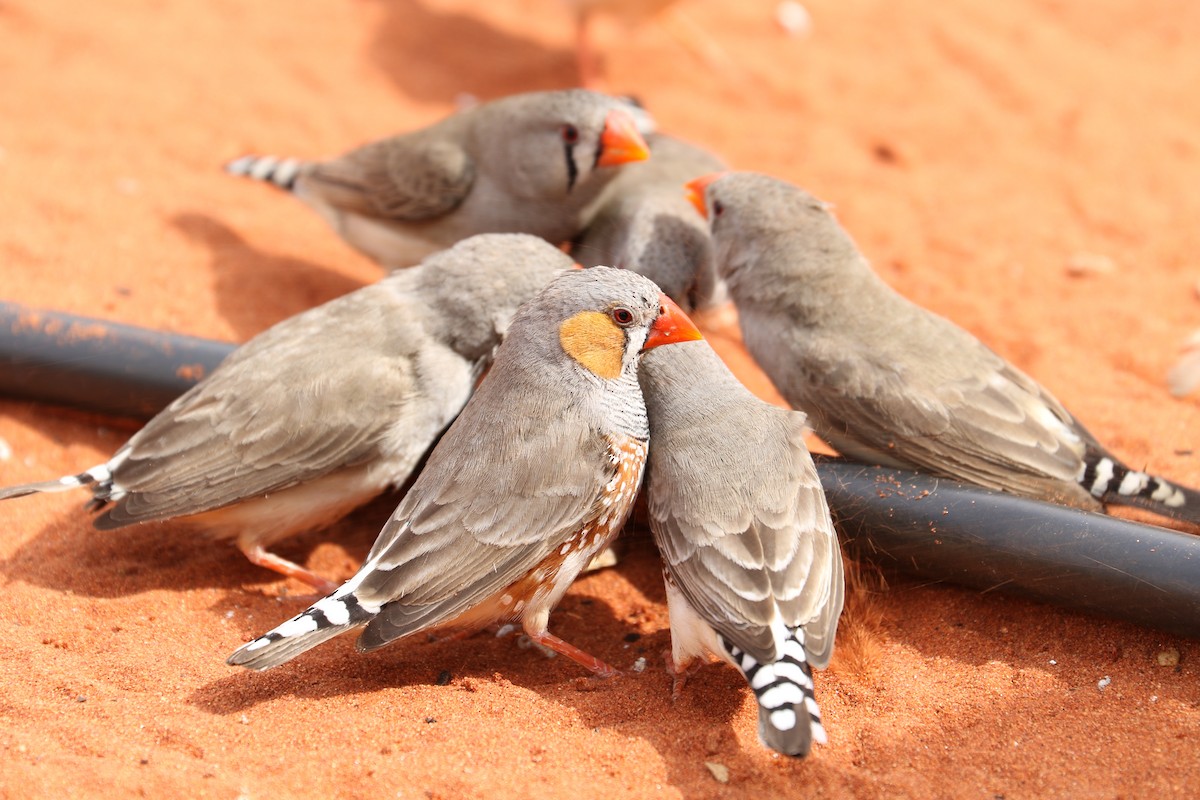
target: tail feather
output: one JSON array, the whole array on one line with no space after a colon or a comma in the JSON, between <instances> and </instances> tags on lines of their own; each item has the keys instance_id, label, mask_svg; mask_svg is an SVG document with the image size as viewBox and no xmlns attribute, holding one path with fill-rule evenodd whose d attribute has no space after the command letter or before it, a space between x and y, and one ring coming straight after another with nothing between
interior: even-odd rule
<instances>
[{"instance_id":1,"label":"tail feather","mask_svg":"<svg viewBox=\"0 0 1200 800\"><path fill-rule=\"evenodd\" d=\"M342 633L364 625L378 613L364 607L352 592L345 592L344 586L336 592L318 601L305 611L238 649L227 659L227 663L260 671L277 666L314 647Z\"/></svg>"},{"instance_id":2,"label":"tail feather","mask_svg":"<svg viewBox=\"0 0 1200 800\"><path fill-rule=\"evenodd\" d=\"M1077 481L1100 502L1141 507L1166 517L1200 525L1200 491L1173 484L1161 478L1145 472L1129 468L1111 456L1101 452L1089 451L1085 457L1085 464Z\"/></svg>"},{"instance_id":3,"label":"tail feather","mask_svg":"<svg viewBox=\"0 0 1200 800\"><path fill-rule=\"evenodd\" d=\"M67 476L54 480L21 485L4 488L0 488L0 501L40 493L65 491L106 482L110 477L104 467L98 467L83 473L72 476Z\"/></svg>"},{"instance_id":4,"label":"tail feather","mask_svg":"<svg viewBox=\"0 0 1200 800\"><path fill-rule=\"evenodd\" d=\"M267 155L257 155L249 154L226 163L225 170L230 174L269 183L289 192L294 191L296 180L305 162L294 158L283 158Z\"/></svg>"},{"instance_id":5,"label":"tail feather","mask_svg":"<svg viewBox=\"0 0 1200 800\"><path fill-rule=\"evenodd\" d=\"M722 639L723 644L751 686L759 706L759 735L764 745L783 754L795 757L807 756L813 742L828 743L814 691L814 684L803 646L803 630L791 627L780 657L772 663L760 663L749 654Z\"/></svg>"}]
</instances>

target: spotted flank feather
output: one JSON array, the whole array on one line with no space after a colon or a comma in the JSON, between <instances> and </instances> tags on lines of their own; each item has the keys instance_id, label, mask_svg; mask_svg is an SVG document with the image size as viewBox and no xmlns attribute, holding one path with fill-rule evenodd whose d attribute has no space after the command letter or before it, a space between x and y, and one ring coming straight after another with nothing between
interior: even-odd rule
<instances>
[{"instance_id":1,"label":"spotted flank feather","mask_svg":"<svg viewBox=\"0 0 1200 800\"><path fill-rule=\"evenodd\" d=\"M245 155L226 164L225 169L230 174L268 183L287 191L294 191L295 181L304 162L294 158L283 158L267 155Z\"/></svg>"},{"instance_id":2,"label":"spotted flank feather","mask_svg":"<svg viewBox=\"0 0 1200 800\"><path fill-rule=\"evenodd\" d=\"M316 646L344 632L364 625L377 615L379 608L371 609L364 606L353 592L352 583L347 583L330 595L318 601L305 611L238 649L227 659L227 663L260 671L275 667Z\"/></svg>"},{"instance_id":3,"label":"spotted flank feather","mask_svg":"<svg viewBox=\"0 0 1200 800\"><path fill-rule=\"evenodd\" d=\"M759 735L764 745L778 752L795 757L807 756L813 742L828 743L814 692L814 685L804 648L804 634L801 628L789 628L779 659L772 663L760 663L752 656L721 637L720 642L749 683L759 706Z\"/></svg>"},{"instance_id":4,"label":"spotted flank feather","mask_svg":"<svg viewBox=\"0 0 1200 800\"><path fill-rule=\"evenodd\" d=\"M1081 486L1101 502L1142 507L1167 517L1200 524L1200 491L1172 484L1159 477L1130 468L1105 453L1089 448L1077 478Z\"/></svg>"}]
</instances>

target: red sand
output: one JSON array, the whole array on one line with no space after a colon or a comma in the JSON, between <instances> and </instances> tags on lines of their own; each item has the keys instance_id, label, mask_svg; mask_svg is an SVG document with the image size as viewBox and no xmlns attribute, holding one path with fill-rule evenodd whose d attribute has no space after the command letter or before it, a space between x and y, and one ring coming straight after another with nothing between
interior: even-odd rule
<instances>
[{"instance_id":1,"label":"red sand","mask_svg":"<svg viewBox=\"0 0 1200 800\"><path fill-rule=\"evenodd\" d=\"M852 596L833 664L817 684L832 742L802 763L776 757L757 745L752 699L731 668L706 667L673 705L659 657L669 641L664 597L651 544L636 539L620 567L579 581L553 618L556 633L622 667L645 655L649 669L597 685L572 664L517 649L510 638L402 644L362 657L341 639L266 675L227 668L222 659L238 645L299 609L286 586L227 547L178 536L170 525L96 534L80 510L82 496L49 496L0 506L0 563L5 583L0 625L0 793L5 796L422 797L1136 797L1195 796L1200 786L1200 693L1195 642L1002 597L901 581ZM608 87L640 95L666 130L713 147L735 165L782 175L829 199L883 276L911 298L958 321L1043 382L1122 457L1189 484L1200 485L1200 406L1168 396L1163 377L1197 321L1200 238L1200 5L1186 0L962 0L949 4L872 0L811 0L813 35L789 40L771 21L775 2L682 4L739 66L720 70L703 64L660 24L598 30ZM570 20L557 2L361 1L339 3L8 0L0 3L0 298L203 336L244 339L277 320L379 277L299 203L221 173L220 163L249 149L315 157L444 116L462 91L485 97L574 83ZM0 485L56 476L102 462L131 432L113 421L8 401L0 404L0 436L13 451L0 465ZM349 576L390 508L386 501L283 551L330 575ZM1082 253L1111 258L1113 272L1072 278L1065 266ZM705 761L728 767L728 785L716 781Z\"/></svg>"}]
</instances>

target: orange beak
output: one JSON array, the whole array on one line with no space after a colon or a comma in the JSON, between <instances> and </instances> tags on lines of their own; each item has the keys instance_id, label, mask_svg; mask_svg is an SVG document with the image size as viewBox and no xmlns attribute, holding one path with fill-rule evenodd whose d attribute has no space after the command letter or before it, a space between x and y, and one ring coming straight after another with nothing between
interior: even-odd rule
<instances>
[{"instance_id":1,"label":"orange beak","mask_svg":"<svg viewBox=\"0 0 1200 800\"><path fill-rule=\"evenodd\" d=\"M650 156L649 147L637 129L633 117L628 113L619 109L611 109L607 116L601 138L601 151L596 166L616 166L628 163L647 160Z\"/></svg>"},{"instance_id":2,"label":"orange beak","mask_svg":"<svg viewBox=\"0 0 1200 800\"><path fill-rule=\"evenodd\" d=\"M715 172L692 180L685 185L685 195L703 218L708 218L705 194L707 187L714 181L723 176L726 172Z\"/></svg>"},{"instance_id":3,"label":"orange beak","mask_svg":"<svg viewBox=\"0 0 1200 800\"><path fill-rule=\"evenodd\" d=\"M660 294L661 312L651 327L642 351L645 351L662 345L703 339L702 335L691 320L674 301L664 294Z\"/></svg>"}]
</instances>

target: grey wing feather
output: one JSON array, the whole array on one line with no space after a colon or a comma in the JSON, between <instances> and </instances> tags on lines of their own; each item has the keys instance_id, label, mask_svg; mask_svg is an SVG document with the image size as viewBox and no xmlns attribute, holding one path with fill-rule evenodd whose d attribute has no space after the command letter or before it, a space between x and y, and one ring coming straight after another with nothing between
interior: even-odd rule
<instances>
[{"instance_id":1,"label":"grey wing feather","mask_svg":"<svg viewBox=\"0 0 1200 800\"><path fill-rule=\"evenodd\" d=\"M523 577L554 552L595 513L601 479L611 469L602 437L584 423L569 397L538 397L536 422L495 401L488 387L495 375L484 381L473 400L449 430L375 544L366 562L371 568L355 592L365 604L383 604L382 612L367 626L359 645L368 650L427 627L445 624ZM476 437L475 431L490 429L487 437Z\"/></svg>"},{"instance_id":2,"label":"grey wing feather","mask_svg":"<svg viewBox=\"0 0 1200 800\"><path fill-rule=\"evenodd\" d=\"M423 344L419 329L397 332L394 322L379 321L380 309L361 298L346 297L337 307L326 306L283 322L234 353L215 373L177 400L139 432L114 459L115 506L97 520L97 527L114 527L133 522L198 513L282 489L377 457L385 431L400 422L415 389L411 349ZM335 356L324 359L314 356L313 350L323 345ZM417 456L432 442L417 445Z\"/></svg>"},{"instance_id":3,"label":"grey wing feather","mask_svg":"<svg viewBox=\"0 0 1200 800\"><path fill-rule=\"evenodd\" d=\"M694 609L726 639L764 663L778 658L770 626L777 606L786 625L803 625L811 643L815 664L827 664L842 603L842 559L819 481L803 441L802 417L764 406L767 417L739 427L743 434L756 440L739 446L761 458L749 475L729 480L735 470L728 464L713 464L711 469L696 470L694 463L675 474L722 476L721 482L704 481L689 498L690 513L685 518L673 510L681 504L666 501L651 487L650 513L655 536L675 582ZM671 458L663 441L651 458ZM656 466L651 477L658 481L661 470Z\"/></svg>"},{"instance_id":4,"label":"grey wing feather","mask_svg":"<svg viewBox=\"0 0 1200 800\"><path fill-rule=\"evenodd\" d=\"M917 362L889 354L885 348L853 348L840 341L811 338L803 348L815 357L789 394L808 415L815 431L846 456L893 466L913 466L930 472L968 480L987 487L1038 495L1071 489L1086 444L1095 440L1047 391L966 332L934 316L936 323L920 340L938 345Z\"/></svg>"},{"instance_id":5,"label":"grey wing feather","mask_svg":"<svg viewBox=\"0 0 1200 800\"><path fill-rule=\"evenodd\" d=\"M310 165L301 177L300 193L311 192L337 209L385 220L419 221L435 218L451 211L464 200L475 180L475 162L454 137L447 137L445 124L432 128L367 144L336 159Z\"/></svg>"}]
</instances>

